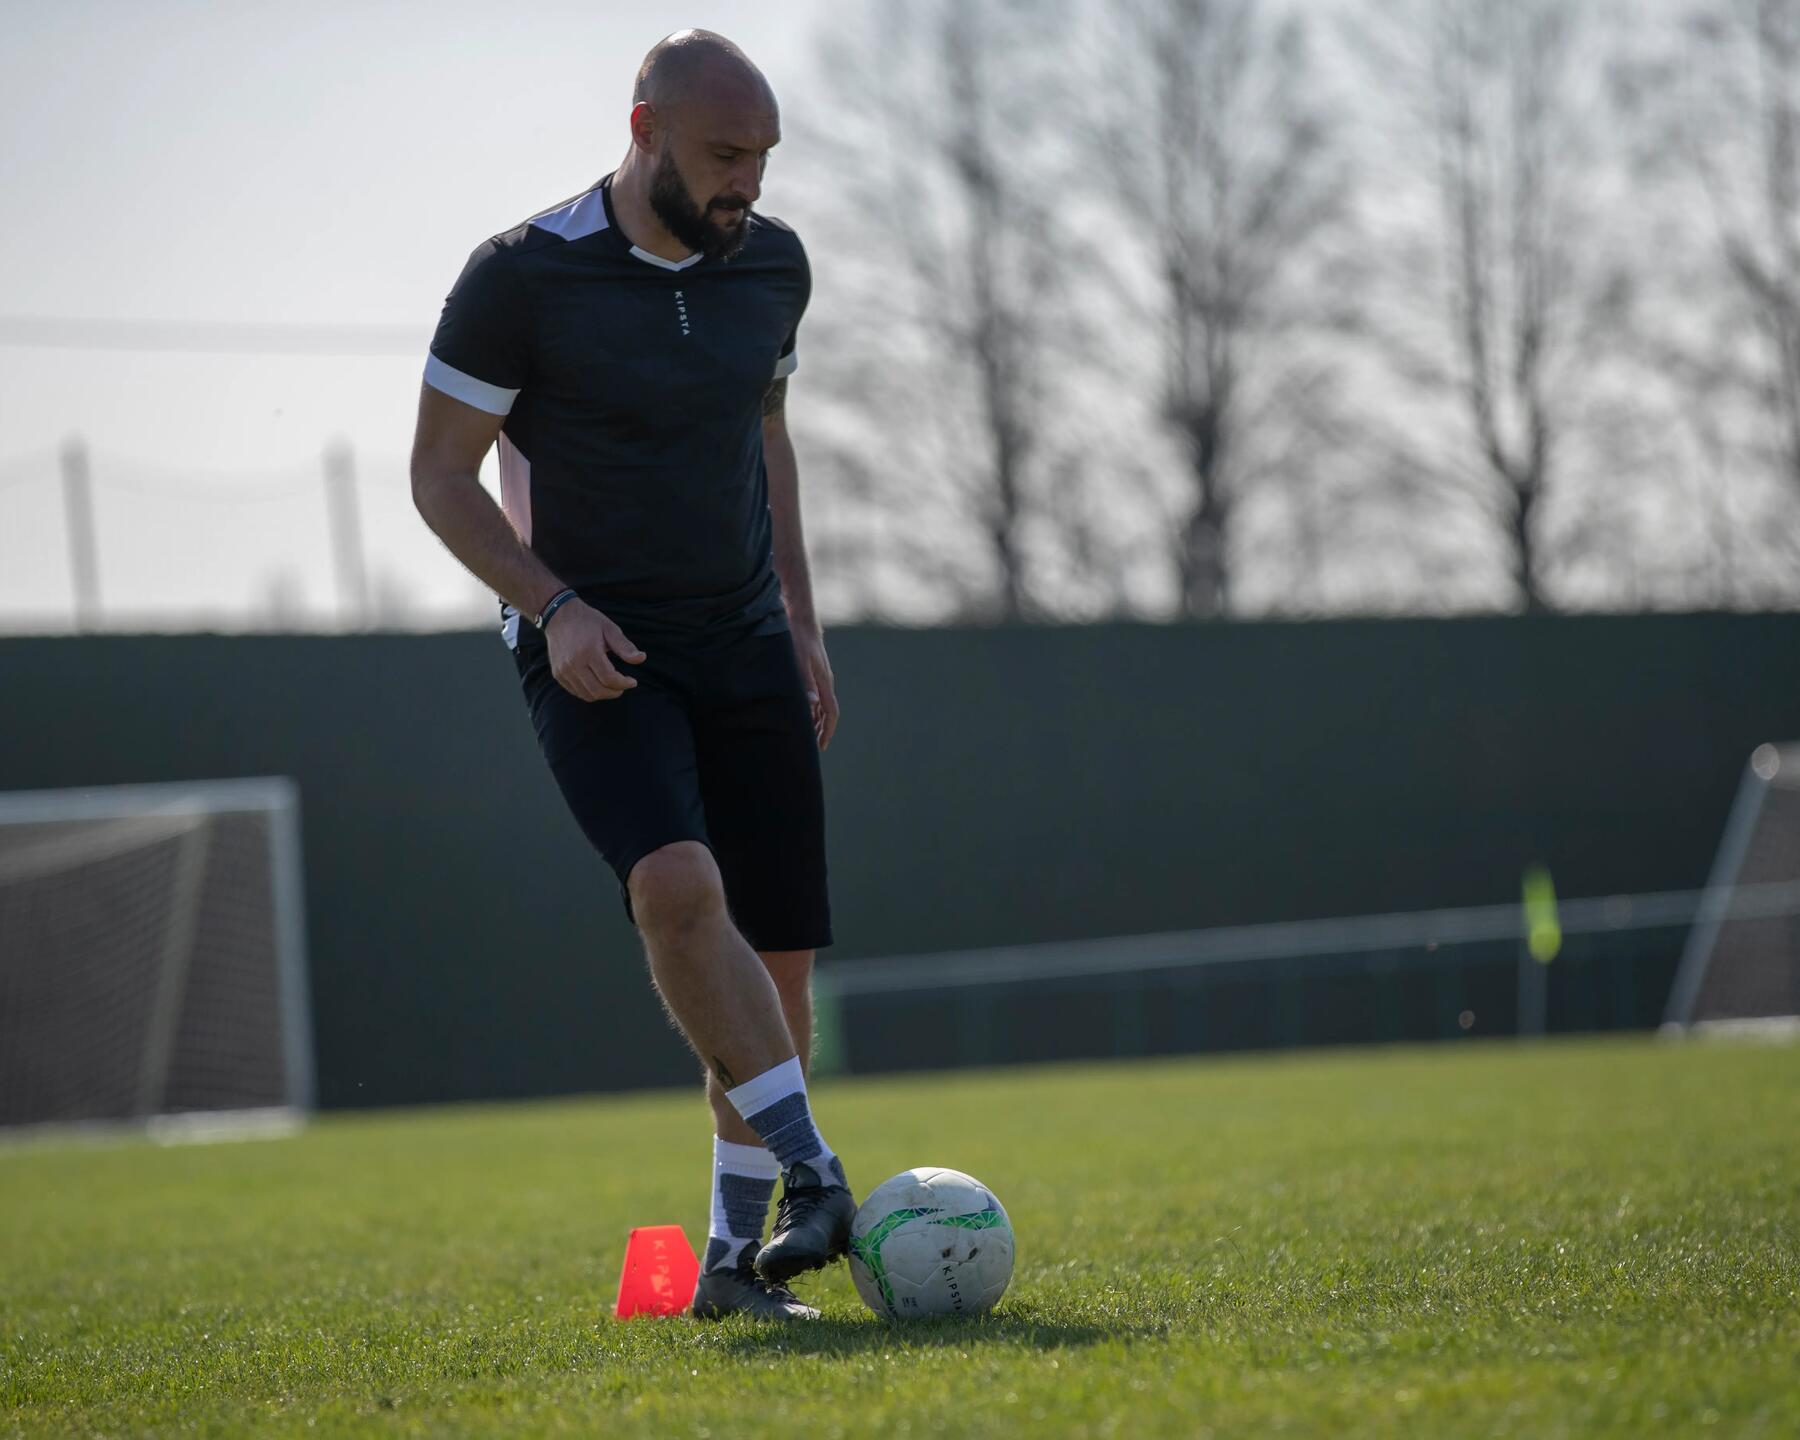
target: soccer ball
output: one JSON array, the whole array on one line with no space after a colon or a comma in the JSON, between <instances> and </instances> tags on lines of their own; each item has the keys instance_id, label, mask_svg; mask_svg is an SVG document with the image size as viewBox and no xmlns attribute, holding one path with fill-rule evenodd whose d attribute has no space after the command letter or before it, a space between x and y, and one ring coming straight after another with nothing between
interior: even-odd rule
<instances>
[{"instance_id":1,"label":"soccer ball","mask_svg":"<svg viewBox=\"0 0 1800 1440\"><path fill-rule=\"evenodd\" d=\"M876 1314L896 1319L955 1314L972 1315L990 1311L1006 1290L1014 1266L1014 1234L1000 1201L976 1179L955 1170L923 1166L894 1176L867 1197L853 1220L848 1267L859 1295Z\"/></svg>"}]
</instances>

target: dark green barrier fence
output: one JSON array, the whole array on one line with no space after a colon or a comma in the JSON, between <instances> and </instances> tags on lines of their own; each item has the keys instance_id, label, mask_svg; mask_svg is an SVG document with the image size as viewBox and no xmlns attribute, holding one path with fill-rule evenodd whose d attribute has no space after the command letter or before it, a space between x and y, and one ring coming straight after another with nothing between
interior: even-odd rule
<instances>
[{"instance_id":1,"label":"dark green barrier fence","mask_svg":"<svg viewBox=\"0 0 1800 1440\"><path fill-rule=\"evenodd\" d=\"M846 717L827 764L839 957L1512 900L1525 863L1543 859L1564 895L1685 888L1702 882L1745 756L1758 741L1800 735L1800 616L1678 616L945 631L840 630L831 639ZM652 1000L610 876L585 847L539 763L507 653L491 635L347 637L110 637L0 640L0 789L268 774L292 775L302 788L320 1098L334 1107L671 1083L695 1073ZM1088 1049L1082 1005L1046 1002L1008 1057L1039 1058ZM1214 1005L1205 1044L1266 1043L1259 1029ZM1637 1002L1594 1008L1599 1026L1644 1018ZM875 1034L855 1043L860 1055L892 1043ZM850 1023L884 1026L880 1009Z\"/></svg>"},{"instance_id":2,"label":"dark green barrier fence","mask_svg":"<svg viewBox=\"0 0 1800 1440\"><path fill-rule=\"evenodd\" d=\"M936 1069L1074 1058L1115 1058L1216 1051L1491 1038L1520 1031L1521 956L1518 940L1485 941L1352 954L1316 953L1167 970L1050 978L1034 982L930 984L899 993L849 993L831 1002L835 1069L863 1072ZM1661 1019L1686 930L1674 926L1572 937L1542 974L1546 1034L1651 1027Z\"/></svg>"}]
</instances>

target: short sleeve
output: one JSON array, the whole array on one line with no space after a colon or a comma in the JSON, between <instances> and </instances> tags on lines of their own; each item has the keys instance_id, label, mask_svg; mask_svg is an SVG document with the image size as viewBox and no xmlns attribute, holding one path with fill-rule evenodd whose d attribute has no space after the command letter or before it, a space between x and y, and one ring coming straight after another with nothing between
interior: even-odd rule
<instances>
[{"instance_id":1,"label":"short sleeve","mask_svg":"<svg viewBox=\"0 0 1800 1440\"><path fill-rule=\"evenodd\" d=\"M424 382L455 399L494 415L507 415L527 380L529 364L530 310L512 256L489 241L473 253L444 304L425 367Z\"/></svg>"},{"instance_id":2,"label":"short sleeve","mask_svg":"<svg viewBox=\"0 0 1800 1440\"><path fill-rule=\"evenodd\" d=\"M810 298L810 269L803 247L799 251L801 278L798 301L791 326L778 356L773 373L773 379L782 379L793 374L797 368L797 335L800 322Z\"/></svg>"}]
</instances>

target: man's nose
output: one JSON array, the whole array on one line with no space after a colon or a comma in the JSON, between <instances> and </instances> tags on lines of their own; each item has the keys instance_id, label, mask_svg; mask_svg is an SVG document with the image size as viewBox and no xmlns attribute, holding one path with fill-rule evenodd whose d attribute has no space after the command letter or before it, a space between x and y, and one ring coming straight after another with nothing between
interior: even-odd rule
<instances>
[{"instance_id":1,"label":"man's nose","mask_svg":"<svg viewBox=\"0 0 1800 1440\"><path fill-rule=\"evenodd\" d=\"M730 188L733 196L753 205L760 196L761 170L759 158L752 156L744 159L735 167Z\"/></svg>"}]
</instances>

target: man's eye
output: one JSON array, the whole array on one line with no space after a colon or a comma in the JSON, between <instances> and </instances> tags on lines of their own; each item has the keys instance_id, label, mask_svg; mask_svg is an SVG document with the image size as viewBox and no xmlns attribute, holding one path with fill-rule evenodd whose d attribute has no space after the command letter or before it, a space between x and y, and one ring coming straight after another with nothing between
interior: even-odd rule
<instances>
[{"instance_id":1,"label":"man's eye","mask_svg":"<svg viewBox=\"0 0 1800 1440\"><path fill-rule=\"evenodd\" d=\"M735 152L715 152L715 157L723 161L730 161L735 159Z\"/></svg>"}]
</instances>

